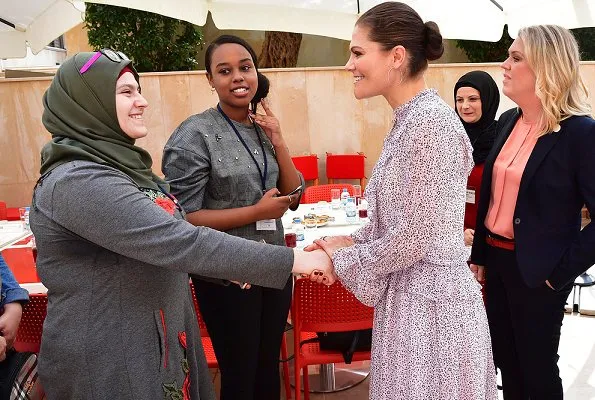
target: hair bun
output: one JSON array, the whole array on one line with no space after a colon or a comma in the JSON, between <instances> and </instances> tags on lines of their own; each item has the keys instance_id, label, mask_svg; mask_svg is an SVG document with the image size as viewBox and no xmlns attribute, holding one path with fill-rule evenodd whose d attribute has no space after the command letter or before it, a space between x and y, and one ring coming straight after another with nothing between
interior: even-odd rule
<instances>
[{"instance_id":1,"label":"hair bun","mask_svg":"<svg viewBox=\"0 0 595 400\"><path fill-rule=\"evenodd\" d=\"M429 21L424 24L425 26L425 53L427 60L431 61L440 58L444 52L444 48L442 40L442 36L440 33L438 25L434 21Z\"/></svg>"},{"instance_id":2,"label":"hair bun","mask_svg":"<svg viewBox=\"0 0 595 400\"><path fill-rule=\"evenodd\" d=\"M251 102L251 108L253 112L256 112L256 108L258 104L262 99L266 98L269 92L270 87L270 83L267 77L261 73L257 71L258 86L257 90Z\"/></svg>"}]
</instances>

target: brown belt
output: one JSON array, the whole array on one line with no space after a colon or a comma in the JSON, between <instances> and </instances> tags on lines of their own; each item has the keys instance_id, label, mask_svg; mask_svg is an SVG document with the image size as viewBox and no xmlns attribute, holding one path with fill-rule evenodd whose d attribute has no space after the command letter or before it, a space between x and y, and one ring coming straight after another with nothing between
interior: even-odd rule
<instances>
[{"instance_id":1,"label":"brown belt","mask_svg":"<svg viewBox=\"0 0 595 400\"><path fill-rule=\"evenodd\" d=\"M500 239L493 237L488 234L486 237L486 243L491 246L508 250L513 251L514 251L515 247L515 242L512 240L506 240Z\"/></svg>"}]
</instances>

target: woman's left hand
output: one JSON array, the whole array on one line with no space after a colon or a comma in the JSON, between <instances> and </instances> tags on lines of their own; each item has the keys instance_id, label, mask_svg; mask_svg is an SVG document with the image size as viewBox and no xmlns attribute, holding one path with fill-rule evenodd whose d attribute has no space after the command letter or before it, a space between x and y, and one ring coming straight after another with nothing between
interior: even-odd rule
<instances>
[{"instance_id":1,"label":"woman's left hand","mask_svg":"<svg viewBox=\"0 0 595 400\"><path fill-rule=\"evenodd\" d=\"M17 302L12 302L14 303L9 303L4 306L4 313L0 317L0 333L6 340L7 349L9 349L13 346L21 319L22 315L22 308L21 304Z\"/></svg>"},{"instance_id":2,"label":"woman's left hand","mask_svg":"<svg viewBox=\"0 0 595 400\"><path fill-rule=\"evenodd\" d=\"M250 114L250 115L254 122L262 128L274 147L284 146L285 144L281 131L280 125L278 120L273 113L269 107L268 101L266 99L262 99L260 103L264 110L267 115L257 114Z\"/></svg>"},{"instance_id":3,"label":"woman's left hand","mask_svg":"<svg viewBox=\"0 0 595 400\"><path fill-rule=\"evenodd\" d=\"M315 240L314 243L321 248L332 258L335 251L345 247L349 247L355 244L351 236L325 236L320 239Z\"/></svg>"}]
</instances>

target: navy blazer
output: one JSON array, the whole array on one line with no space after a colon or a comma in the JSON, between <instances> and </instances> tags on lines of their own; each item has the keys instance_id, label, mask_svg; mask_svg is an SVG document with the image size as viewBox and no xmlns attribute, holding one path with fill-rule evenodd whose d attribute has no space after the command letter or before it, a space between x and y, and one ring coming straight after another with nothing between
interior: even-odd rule
<instances>
[{"instance_id":1,"label":"navy blazer","mask_svg":"<svg viewBox=\"0 0 595 400\"><path fill-rule=\"evenodd\" d=\"M561 122L561 131L549 133L539 138L530 156L522 176L514 213L513 227L516 246L515 252L521 275L528 286L532 288L544 284L547 279L556 290L562 288L595 263L595 224L590 223L581 232L581 208L586 205L591 215L595 215L595 120L589 117L574 116ZM485 220L489 206L494 162L521 114L517 108L507 111L500 117L494 146L486 159L481 188L471 262L478 265L485 265L487 248Z\"/></svg>"}]
</instances>

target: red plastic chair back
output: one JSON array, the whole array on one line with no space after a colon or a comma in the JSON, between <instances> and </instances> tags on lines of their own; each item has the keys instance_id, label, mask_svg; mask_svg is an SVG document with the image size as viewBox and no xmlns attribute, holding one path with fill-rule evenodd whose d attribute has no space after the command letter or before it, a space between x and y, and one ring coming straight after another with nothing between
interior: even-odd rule
<instances>
[{"instance_id":1,"label":"red plastic chair back","mask_svg":"<svg viewBox=\"0 0 595 400\"><path fill-rule=\"evenodd\" d=\"M6 263L9 267L18 283L33 283L40 282L37 272L35 261L34 250L30 247L20 247L18 248L8 248L2 251L2 255Z\"/></svg>"},{"instance_id":2,"label":"red plastic chair back","mask_svg":"<svg viewBox=\"0 0 595 400\"><path fill-rule=\"evenodd\" d=\"M9 221L16 221L20 220L20 217L19 208L13 207L8 207L6 210L6 219Z\"/></svg>"},{"instance_id":3,"label":"red plastic chair back","mask_svg":"<svg viewBox=\"0 0 595 400\"><path fill-rule=\"evenodd\" d=\"M207 330L206 325L200 311L197 298L195 292L194 287L192 281L190 281L190 287L193 300L194 307L197 318L198 323L201 333L201 337L209 337L208 331Z\"/></svg>"},{"instance_id":4,"label":"red plastic chair back","mask_svg":"<svg viewBox=\"0 0 595 400\"><path fill-rule=\"evenodd\" d=\"M349 195L353 196L354 192L353 185L349 184L327 184L325 185L321 185L308 187L305 191L303 197L303 203L316 203L319 201L324 201L331 202L331 189L339 189L341 192L343 188L347 188Z\"/></svg>"},{"instance_id":5,"label":"red plastic chair back","mask_svg":"<svg viewBox=\"0 0 595 400\"><path fill-rule=\"evenodd\" d=\"M315 153L310 155L302 156L297 156L291 157L295 167L301 172L305 180L318 180L319 176L318 165L318 157Z\"/></svg>"},{"instance_id":6,"label":"red plastic chair back","mask_svg":"<svg viewBox=\"0 0 595 400\"><path fill-rule=\"evenodd\" d=\"M330 332L335 331L343 331L367 329L372 328L374 309L363 304L339 282L329 286L324 285L313 282L306 278L295 280L292 315L295 328L299 331L317 332L324 331Z\"/></svg>"},{"instance_id":7,"label":"red plastic chair back","mask_svg":"<svg viewBox=\"0 0 595 400\"><path fill-rule=\"evenodd\" d=\"M192 281L189 281L190 288L193 300L194 307L197 319L201 334L201 339L204 352L208 368L219 368L218 364L212 343L211 339L209 336L206 325L200 311L197 299Z\"/></svg>"},{"instance_id":8,"label":"red plastic chair back","mask_svg":"<svg viewBox=\"0 0 595 400\"><path fill-rule=\"evenodd\" d=\"M338 154L326 153L326 175L329 183L333 183L335 179L359 179L363 190L365 183L365 156L363 153L351 154Z\"/></svg>"},{"instance_id":9,"label":"red plastic chair back","mask_svg":"<svg viewBox=\"0 0 595 400\"><path fill-rule=\"evenodd\" d=\"M42 335L43 325L47 312L47 294L30 294L28 303L23 308L23 313L15 341L14 346L17 351L28 351L38 353L40 348Z\"/></svg>"}]
</instances>

